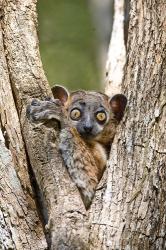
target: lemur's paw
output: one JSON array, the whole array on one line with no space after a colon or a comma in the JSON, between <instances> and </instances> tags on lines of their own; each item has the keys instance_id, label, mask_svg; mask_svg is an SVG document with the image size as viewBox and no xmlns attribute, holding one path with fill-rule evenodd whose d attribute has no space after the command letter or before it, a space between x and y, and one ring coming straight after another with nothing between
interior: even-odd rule
<instances>
[{"instance_id":1,"label":"lemur's paw","mask_svg":"<svg viewBox=\"0 0 166 250\"><path fill-rule=\"evenodd\" d=\"M58 121L61 121L62 117L62 112L63 114L61 102L57 99L47 98L48 99L44 101L36 100L38 99L33 99L30 105L27 106L26 113L27 116L30 121L35 123L40 122L46 122L54 119Z\"/></svg>"}]
</instances>

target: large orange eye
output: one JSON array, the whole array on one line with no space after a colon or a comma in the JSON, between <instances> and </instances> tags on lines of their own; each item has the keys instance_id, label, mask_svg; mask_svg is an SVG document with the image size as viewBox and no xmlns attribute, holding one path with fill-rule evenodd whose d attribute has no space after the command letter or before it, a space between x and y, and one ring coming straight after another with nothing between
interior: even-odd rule
<instances>
[{"instance_id":1,"label":"large orange eye","mask_svg":"<svg viewBox=\"0 0 166 250\"><path fill-rule=\"evenodd\" d=\"M80 110L75 108L75 109L72 110L70 114L71 119L74 120L79 120L79 119L81 115L81 114Z\"/></svg>"},{"instance_id":2,"label":"large orange eye","mask_svg":"<svg viewBox=\"0 0 166 250\"><path fill-rule=\"evenodd\" d=\"M98 112L96 115L97 120L100 122L104 122L106 119L106 113L104 112Z\"/></svg>"}]
</instances>

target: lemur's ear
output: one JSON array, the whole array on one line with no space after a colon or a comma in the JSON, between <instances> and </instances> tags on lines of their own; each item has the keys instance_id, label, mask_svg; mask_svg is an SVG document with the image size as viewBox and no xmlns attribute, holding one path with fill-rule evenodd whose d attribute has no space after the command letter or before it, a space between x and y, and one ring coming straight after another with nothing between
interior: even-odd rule
<instances>
[{"instance_id":1,"label":"lemur's ear","mask_svg":"<svg viewBox=\"0 0 166 250\"><path fill-rule=\"evenodd\" d=\"M59 99L62 103L63 104L66 102L69 96L69 93L67 89L62 86L58 85L56 85L51 88L53 95L55 99Z\"/></svg>"},{"instance_id":2,"label":"lemur's ear","mask_svg":"<svg viewBox=\"0 0 166 250\"><path fill-rule=\"evenodd\" d=\"M111 98L110 101L111 109L117 119L118 120L120 121L122 119L125 109L127 102L127 98L122 94L117 94Z\"/></svg>"}]
</instances>

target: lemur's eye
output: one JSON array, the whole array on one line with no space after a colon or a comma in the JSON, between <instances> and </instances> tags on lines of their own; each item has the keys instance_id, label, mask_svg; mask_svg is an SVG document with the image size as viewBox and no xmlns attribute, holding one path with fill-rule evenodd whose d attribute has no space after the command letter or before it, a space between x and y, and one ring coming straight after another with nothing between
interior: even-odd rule
<instances>
[{"instance_id":1,"label":"lemur's eye","mask_svg":"<svg viewBox=\"0 0 166 250\"><path fill-rule=\"evenodd\" d=\"M72 110L70 114L71 119L74 120L79 120L79 119L81 115L81 113L79 109L76 108Z\"/></svg>"},{"instance_id":2,"label":"lemur's eye","mask_svg":"<svg viewBox=\"0 0 166 250\"><path fill-rule=\"evenodd\" d=\"M103 110L102 112L98 112L96 115L96 117L99 122L103 122L106 121L106 117L107 119L106 114Z\"/></svg>"}]
</instances>

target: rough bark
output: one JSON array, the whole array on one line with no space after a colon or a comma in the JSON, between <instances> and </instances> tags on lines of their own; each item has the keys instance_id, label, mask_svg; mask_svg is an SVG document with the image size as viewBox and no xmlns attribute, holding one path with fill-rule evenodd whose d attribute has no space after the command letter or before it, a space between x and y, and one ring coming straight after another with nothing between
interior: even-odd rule
<instances>
[{"instance_id":1,"label":"rough bark","mask_svg":"<svg viewBox=\"0 0 166 250\"><path fill-rule=\"evenodd\" d=\"M48 222L47 229L50 235L52 249L69 249L69 247L80 249L82 247L86 249L84 241L87 243L87 239L83 236L86 235L86 228L83 222L86 212L78 191L70 179L68 174L63 164L57 149L58 127L55 122L55 129L43 126L35 126L29 123L25 112L27 104L35 97L41 99L49 95L51 96L51 92L43 71L39 53L38 42L36 30L37 21L36 18L36 1L32 0L21 1L4 1L2 23L3 39L8 69L13 93L20 120L21 127L29 157L31 165L40 189L43 194L48 215ZM82 231L84 228L84 235Z\"/></svg>"},{"instance_id":2,"label":"rough bark","mask_svg":"<svg viewBox=\"0 0 166 250\"><path fill-rule=\"evenodd\" d=\"M165 82L166 76L165 46L166 36L165 29L166 25L166 21L165 17L166 9L165 1L141 1L143 0L136 1L132 0L131 3L129 33L127 66L125 74L125 80L122 88L128 98L128 106L126 114L114 140L111 151L108 172L107 187L102 197L102 208L97 211L96 215L98 223L91 227L91 238L93 242L90 249L140 249L161 250L166 248L166 188L165 184L166 178L166 139L165 135L166 121L166 86Z\"/></svg>"},{"instance_id":3,"label":"rough bark","mask_svg":"<svg viewBox=\"0 0 166 250\"><path fill-rule=\"evenodd\" d=\"M47 246L41 222L37 214L36 207L34 200L34 195L31 188L28 172L26 155L17 112L12 94L9 77L4 48L2 32L0 22L0 96L0 249L46 249Z\"/></svg>"},{"instance_id":4,"label":"rough bark","mask_svg":"<svg viewBox=\"0 0 166 250\"><path fill-rule=\"evenodd\" d=\"M29 192L25 194L25 187L30 187L27 171L27 163L16 111L12 110L15 101L26 146L32 168L45 201L46 211L49 219L47 228L51 238L51 249L58 249L161 249L165 249L166 227L165 219L166 209L165 198L166 194L165 183L165 131L165 117L166 113L165 106L165 59L164 55L166 38L164 32L165 18L164 0L153 2L146 0L131 1L131 18L129 32L128 57L124 83L122 87L128 98L128 106L126 114L119 128L111 149L109 165L98 187L94 201L89 211L85 210L78 191L70 179L57 149L58 139L58 124L54 123L54 129L41 125L29 124L25 114L26 105L34 97L42 99L47 95L52 95L44 74L40 58L36 30L36 0L18 0L5 1L1 18L3 35L0 52L7 66L0 67L5 70L7 76L2 83L3 98L2 103L6 105L6 98L3 89L9 88L8 92L12 102L10 106L6 106L7 114L2 110L1 129L5 127L6 145L0 139L0 149L4 152L0 154L1 168L4 173L5 178L0 180L0 185L5 180L11 185L12 192L17 191L16 183L20 190L13 197L22 197L28 213L18 213L15 221L19 223L14 228L19 231L19 226L24 225L29 215L30 219L27 232L25 224L20 233L21 237L26 233L29 245L16 246L10 233L12 222L2 217L2 223L5 223L3 234L13 249L28 249L31 243L33 249L43 249L42 241L43 235L40 222L36 229L38 233L34 234L34 224L29 224L34 218L38 218L33 209L29 207L30 201L34 204ZM10 204L12 194L5 182L2 194L8 195L1 198L3 205ZM13 184L9 171L9 166L12 171L15 180ZM19 210L20 203L16 204L13 201L13 207ZM12 212L7 214L7 218L15 216ZM20 239L18 244L24 244L24 239ZM9 85L3 85L7 82L11 84L11 90ZM7 164L4 157L7 153ZM35 238L36 246L32 245ZM6 123L10 125L8 130ZM17 132L13 131L16 126ZM9 122L12 116L12 123ZM10 145L8 146L8 136ZM20 179L17 178L16 171Z\"/></svg>"},{"instance_id":5,"label":"rough bark","mask_svg":"<svg viewBox=\"0 0 166 250\"><path fill-rule=\"evenodd\" d=\"M34 202L32 199L31 194L21 186L21 183L17 176L12 157L11 152L6 148L5 144L5 140L2 140L2 131L0 130L1 135L0 146L0 189L1 193L0 198L0 249L46 249L47 246L41 223L37 215L36 207Z\"/></svg>"}]
</instances>

